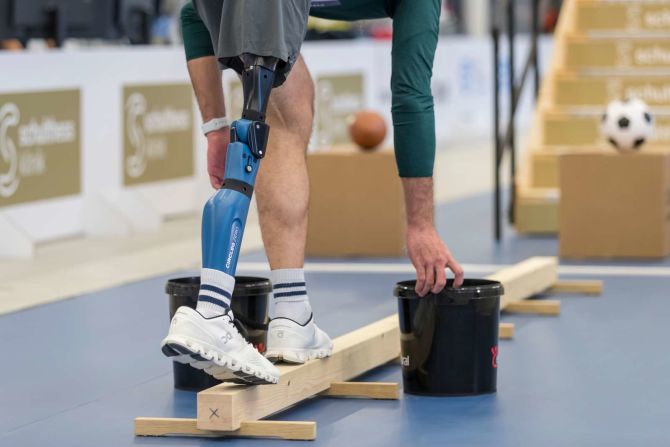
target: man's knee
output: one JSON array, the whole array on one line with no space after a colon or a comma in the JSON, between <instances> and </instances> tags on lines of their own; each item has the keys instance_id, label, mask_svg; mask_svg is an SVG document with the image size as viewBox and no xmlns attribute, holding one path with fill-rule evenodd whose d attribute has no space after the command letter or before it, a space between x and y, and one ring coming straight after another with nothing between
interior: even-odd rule
<instances>
[{"instance_id":1,"label":"man's knee","mask_svg":"<svg viewBox=\"0 0 670 447\"><path fill-rule=\"evenodd\" d=\"M314 113L314 85L303 61L299 59L284 85L272 91L267 115L270 126L274 129L283 129L295 136L299 136L307 142L310 138Z\"/></svg>"}]
</instances>

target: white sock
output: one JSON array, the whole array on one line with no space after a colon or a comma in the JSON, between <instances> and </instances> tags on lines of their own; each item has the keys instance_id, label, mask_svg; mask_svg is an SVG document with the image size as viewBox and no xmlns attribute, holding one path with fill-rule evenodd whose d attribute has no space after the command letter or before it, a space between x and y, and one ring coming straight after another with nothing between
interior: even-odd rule
<instances>
[{"instance_id":1,"label":"white sock","mask_svg":"<svg viewBox=\"0 0 670 447\"><path fill-rule=\"evenodd\" d=\"M312 315L312 311L307 294L303 268L296 269L279 269L271 271L271 281L273 285L273 299L271 304L269 313L270 319L279 318L288 318L300 324L304 324L308 322Z\"/></svg>"},{"instance_id":2,"label":"white sock","mask_svg":"<svg viewBox=\"0 0 670 447\"><path fill-rule=\"evenodd\" d=\"M206 318L213 318L229 312L231 299L235 283L235 278L221 271L205 268L201 268L201 282L196 310ZM232 319L232 311L230 315Z\"/></svg>"}]
</instances>

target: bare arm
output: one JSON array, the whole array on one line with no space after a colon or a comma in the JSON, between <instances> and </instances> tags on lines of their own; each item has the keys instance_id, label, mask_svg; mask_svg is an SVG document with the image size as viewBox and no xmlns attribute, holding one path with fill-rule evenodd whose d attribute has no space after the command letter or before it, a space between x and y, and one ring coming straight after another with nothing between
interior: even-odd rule
<instances>
[{"instance_id":1,"label":"bare arm","mask_svg":"<svg viewBox=\"0 0 670 447\"><path fill-rule=\"evenodd\" d=\"M446 284L446 277L445 268L449 268L455 274L454 287L462 285L464 275L463 270L439 236L434 225L434 212L433 179L429 177L419 177L415 178L402 178L405 197L407 220L407 238L408 254L417 272L417 280L416 291L421 297L429 292L437 293L443 289Z\"/></svg>"},{"instance_id":2,"label":"bare arm","mask_svg":"<svg viewBox=\"0 0 670 447\"><path fill-rule=\"evenodd\" d=\"M225 116L225 111L224 96L222 84L222 74L215 56L207 56L194 59L188 61L187 66L190 77L204 123L212 119Z\"/></svg>"},{"instance_id":3,"label":"bare arm","mask_svg":"<svg viewBox=\"0 0 670 447\"><path fill-rule=\"evenodd\" d=\"M225 116L225 109L221 70L214 55L189 60L187 64L189 74L200 110L203 122ZM207 136L208 144L208 171L211 185L216 189L220 188L223 181L225 168L226 150L230 139L228 127L217 131L209 132Z\"/></svg>"}]
</instances>

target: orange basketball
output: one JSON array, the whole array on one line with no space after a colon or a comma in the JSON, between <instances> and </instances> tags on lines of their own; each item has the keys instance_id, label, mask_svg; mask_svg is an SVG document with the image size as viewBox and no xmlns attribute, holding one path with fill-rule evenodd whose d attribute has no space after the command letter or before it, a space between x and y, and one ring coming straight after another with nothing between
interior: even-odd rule
<instances>
[{"instance_id":1,"label":"orange basketball","mask_svg":"<svg viewBox=\"0 0 670 447\"><path fill-rule=\"evenodd\" d=\"M381 144L384 140L386 136L386 124L384 119L379 113L372 111L360 111L355 115L353 120L349 127L350 136L355 143L363 150L372 150Z\"/></svg>"}]
</instances>

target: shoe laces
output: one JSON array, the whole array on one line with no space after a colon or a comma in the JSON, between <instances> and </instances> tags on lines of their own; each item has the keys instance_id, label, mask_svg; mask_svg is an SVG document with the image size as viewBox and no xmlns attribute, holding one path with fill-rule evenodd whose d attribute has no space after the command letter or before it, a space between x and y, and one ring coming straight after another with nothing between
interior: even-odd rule
<instances>
[{"instance_id":1,"label":"shoe laces","mask_svg":"<svg viewBox=\"0 0 670 447\"><path fill-rule=\"evenodd\" d=\"M240 336L245 343L253 348L253 345L249 342L247 338L244 334L246 331L245 329L238 320L234 318L232 311L229 308L224 315L228 320L230 324L235 332Z\"/></svg>"}]
</instances>

